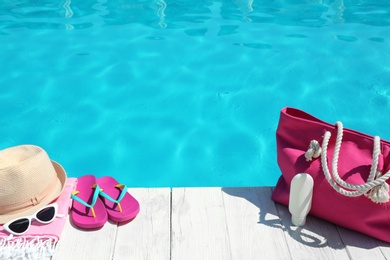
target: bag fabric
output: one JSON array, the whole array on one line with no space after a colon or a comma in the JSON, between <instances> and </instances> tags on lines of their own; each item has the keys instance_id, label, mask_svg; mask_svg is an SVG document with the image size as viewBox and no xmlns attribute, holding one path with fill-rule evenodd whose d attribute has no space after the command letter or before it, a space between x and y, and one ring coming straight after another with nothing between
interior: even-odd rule
<instances>
[{"instance_id":1,"label":"bag fabric","mask_svg":"<svg viewBox=\"0 0 390 260\"><path fill-rule=\"evenodd\" d=\"M390 143L379 138L370 136L359 132L344 128L341 123L331 124L322 121L303 111L292 108L285 108L281 110L279 122L276 134L277 146L277 161L282 173L272 194L272 200L287 206L289 202L290 185L293 177L299 173L306 173L311 175L314 180L312 206L309 214L350 229L361 232L390 243L389 196L389 187L387 183L390 176Z\"/></svg>"}]
</instances>

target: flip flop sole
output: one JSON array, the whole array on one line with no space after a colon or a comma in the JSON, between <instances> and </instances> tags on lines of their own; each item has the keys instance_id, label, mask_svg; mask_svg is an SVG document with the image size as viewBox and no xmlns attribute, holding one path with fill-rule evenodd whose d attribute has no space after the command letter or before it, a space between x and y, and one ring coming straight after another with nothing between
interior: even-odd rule
<instances>
[{"instance_id":1,"label":"flip flop sole","mask_svg":"<svg viewBox=\"0 0 390 260\"><path fill-rule=\"evenodd\" d=\"M96 203L92 206L95 213L95 218L93 215L92 209L73 199L72 209L70 215L73 222L77 227L84 229L97 229L103 227L106 222L108 218L106 209L102 201L97 197ZM79 191L76 196L88 204L91 204L92 202L95 191L92 185L96 184L96 178L92 175L86 175L79 178L78 179L76 190Z\"/></svg>"},{"instance_id":2,"label":"flip flop sole","mask_svg":"<svg viewBox=\"0 0 390 260\"><path fill-rule=\"evenodd\" d=\"M127 191L124 196L120 202L120 208L117 203L111 201L105 198L101 197L101 199L107 210L108 218L115 222L126 222L136 217L140 210L140 206L138 201L130 194ZM113 199L115 200L118 199L123 189L115 187L118 183L114 178L109 176L105 176L97 179L97 184L102 188L104 193L105 193ZM122 213L120 210L121 207Z\"/></svg>"}]
</instances>

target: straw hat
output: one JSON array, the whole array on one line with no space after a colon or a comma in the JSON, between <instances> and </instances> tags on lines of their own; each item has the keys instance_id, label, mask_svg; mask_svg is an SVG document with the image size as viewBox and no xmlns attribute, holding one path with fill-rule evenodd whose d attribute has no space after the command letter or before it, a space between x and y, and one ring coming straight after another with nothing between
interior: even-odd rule
<instances>
[{"instance_id":1,"label":"straw hat","mask_svg":"<svg viewBox=\"0 0 390 260\"><path fill-rule=\"evenodd\" d=\"M66 173L60 164L50 160L47 154L42 148L32 145L22 145L0 150L0 225L10 220L25 216L31 215L57 198L61 193L65 185L66 179Z\"/></svg>"}]
</instances>

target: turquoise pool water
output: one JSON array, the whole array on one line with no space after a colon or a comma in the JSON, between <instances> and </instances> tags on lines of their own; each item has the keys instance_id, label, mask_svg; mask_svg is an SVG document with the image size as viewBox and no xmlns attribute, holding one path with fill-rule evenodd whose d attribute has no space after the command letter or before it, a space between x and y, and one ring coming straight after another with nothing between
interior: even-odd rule
<instances>
[{"instance_id":1,"label":"turquoise pool water","mask_svg":"<svg viewBox=\"0 0 390 260\"><path fill-rule=\"evenodd\" d=\"M5 0L0 7L0 109L1 113L0 148L27 143L42 146L53 159L61 163L69 175L76 177L90 173L100 176L111 175L131 186L141 187L182 186L245 186L274 185L280 173L276 163L275 134L280 108L287 106L298 107L328 122L343 121L345 126L390 140L390 4L385 1L345 0L329 1L301 0L269 1L243 0L219 1L179 0L107 1L103 0L65 1L39 0L33 1Z\"/></svg>"}]
</instances>

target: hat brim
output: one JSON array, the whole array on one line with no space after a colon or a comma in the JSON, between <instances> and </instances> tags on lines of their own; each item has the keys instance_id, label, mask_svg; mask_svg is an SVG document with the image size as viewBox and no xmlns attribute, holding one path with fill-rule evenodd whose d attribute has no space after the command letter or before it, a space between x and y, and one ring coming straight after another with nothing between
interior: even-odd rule
<instances>
[{"instance_id":1,"label":"hat brim","mask_svg":"<svg viewBox=\"0 0 390 260\"><path fill-rule=\"evenodd\" d=\"M58 181L55 183L56 187L54 188L52 193L47 196L37 204L23 211L13 214L8 214L0 215L0 224L3 224L13 219L15 219L26 216L29 216L33 214L43 207L49 204L58 198L64 189L67 178L67 177L66 173L64 169L60 164L56 162L51 160L51 161L56 173L57 173L57 177Z\"/></svg>"}]
</instances>

